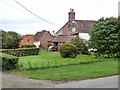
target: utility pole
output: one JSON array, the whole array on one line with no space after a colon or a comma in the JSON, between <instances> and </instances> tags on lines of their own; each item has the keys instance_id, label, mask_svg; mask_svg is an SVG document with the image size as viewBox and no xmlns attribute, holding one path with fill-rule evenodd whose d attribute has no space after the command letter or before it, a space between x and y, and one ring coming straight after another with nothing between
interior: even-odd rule
<instances>
[{"instance_id":1,"label":"utility pole","mask_svg":"<svg viewBox=\"0 0 120 90\"><path fill-rule=\"evenodd\" d=\"M118 3L118 17L120 20L120 0Z\"/></svg>"}]
</instances>

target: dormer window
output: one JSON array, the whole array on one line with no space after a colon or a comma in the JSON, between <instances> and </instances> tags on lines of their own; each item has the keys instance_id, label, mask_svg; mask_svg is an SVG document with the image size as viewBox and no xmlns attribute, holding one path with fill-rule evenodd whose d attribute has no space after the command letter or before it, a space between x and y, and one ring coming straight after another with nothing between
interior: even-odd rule
<instances>
[{"instance_id":1,"label":"dormer window","mask_svg":"<svg viewBox=\"0 0 120 90\"><path fill-rule=\"evenodd\" d=\"M79 25L82 26L83 26L83 24Z\"/></svg>"}]
</instances>

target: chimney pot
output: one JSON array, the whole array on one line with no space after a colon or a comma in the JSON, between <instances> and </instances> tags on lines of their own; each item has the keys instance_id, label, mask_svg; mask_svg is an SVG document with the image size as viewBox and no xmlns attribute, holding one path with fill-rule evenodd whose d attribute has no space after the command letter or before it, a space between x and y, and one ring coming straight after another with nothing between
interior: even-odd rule
<instances>
[{"instance_id":1,"label":"chimney pot","mask_svg":"<svg viewBox=\"0 0 120 90\"><path fill-rule=\"evenodd\" d=\"M75 14L74 9L71 9L70 7L70 12L68 13L69 15L68 19L69 17L69 21L74 21L75 19Z\"/></svg>"}]
</instances>

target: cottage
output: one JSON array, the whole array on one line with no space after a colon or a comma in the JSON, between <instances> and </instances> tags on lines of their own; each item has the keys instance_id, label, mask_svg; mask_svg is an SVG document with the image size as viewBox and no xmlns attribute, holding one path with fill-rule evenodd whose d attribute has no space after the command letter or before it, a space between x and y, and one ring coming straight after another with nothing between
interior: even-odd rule
<instances>
[{"instance_id":1,"label":"cottage","mask_svg":"<svg viewBox=\"0 0 120 90\"><path fill-rule=\"evenodd\" d=\"M84 35L82 36L88 35L89 31L90 31L91 27L95 21L91 20L75 20L75 14L74 9L70 9L70 12L68 14L68 21L61 29L56 32L57 35L63 34L67 34L68 35L72 33L79 33L79 35L80 37L83 33ZM82 37L81 38L89 40L87 39L89 38Z\"/></svg>"},{"instance_id":2,"label":"cottage","mask_svg":"<svg viewBox=\"0 0 120 90\"><path fill-rule=\"evenodd\" d=\"M19 47L22 47L24 45L29 45L27 44L34 45L38 48L40 48L40 47L44 49L47 49L48 47L48 40L52 38L52 36L48 31L44 30L40 32L38 32L34 35L30 35L30 34L24 36L22 40L20 42Z\"/></svg>"},{"instance_id":3,"label":"cottage","mask_svg":"<svg viewBox=\"0 0 120 90\"><path fill-rule=\"evenodd\" d=\"M68 21L61 29L56 32L56 37L55 37L52 39L48 41L55 44L53 45L58 45L58 46L62 44L70 42L71 39L75 37L79 36L84 39L88 40L89 39L89 35L88 34L91 28L91 27L95 21L89 20L75 20L75 14L74 9L70 9L70 12L68 14Z\"/></svg>"},{"instance_id":4,"label":"cottage","mask_svg":"<svg viewBox=\"0 0 120 90\"><path fill-rule=\"evenodd\" d=\"M20 49L22 46L27 44L28 45L33 45L34 43L34 35L30 34L26 34L28 35L23 36L22 40L21 40L19 45Z\"/></svg>"},{"instance_id":5,"label":"cottage","mask_svg":"<svg viewBox=\"0 0 120 90\"><path fill-rule=\"evenodd\" d=\"M46 49L48 48L48 40L53 38L52 37L52 36L49 32L49 31L44 30L41 32L37 32L34 37L34 43L38 48L40 45L41 48Z\"/></svg>"}]
</instances>

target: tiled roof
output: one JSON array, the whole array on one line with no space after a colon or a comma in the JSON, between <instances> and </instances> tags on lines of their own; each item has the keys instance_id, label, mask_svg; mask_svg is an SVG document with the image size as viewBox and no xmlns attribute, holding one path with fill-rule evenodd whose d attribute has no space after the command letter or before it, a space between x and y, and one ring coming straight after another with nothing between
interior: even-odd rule
<instances>
[{"instance_id":1,"label":"tiled roof","mask_svg":"<svg viewBox=\"0 0 120 90\"><path fill-rule=\"evenodd\" d=\"M66 35L60 35L55 37L52 39L48 41L50 42L57 42L62 43L69 42L73 37Z\"/></svg>"},{"instance_id":2,"label":"tiled roof","mask_svg":"<svg viewBox=\"0 0 120 90\"><path fill-rule=\"evenodd\" d=\"M95 21L89 20L75 20L76 24L76 31L80 33L88 33L90 30L92 26Z\"/></svg>"},{"instance_id":3,"label":"tiled roof","mask_svg":"<svg viewBox=\"0 0 120 90\"><path fill-rule=\"evenodd\" d=\"M50 34L51 36L52 38L52 36L49 32L49 31L44 30L40 32L37 32L34 36L34 41L40 41L40 40L43 36L45 32L46 34L46 32Z\"/></svg>"},{"instance_id":4,"label":"tiled roof","mask_svg":"<svg viewBox=\"0 0 120 90\"><path fill-rule=\"evenodd\" d=\"M76 32L83 33L89 33L90 30L92 25L93 25L95 21L91 20L77 20L73 21L69 21L62 27L56 32L56 34L61 30L63 29L61 28L63 28L67 25L69 24L69 25L73 23L76 28ZM70 28L69 27L69 29L70 29Z\"/></svg>"},{"instance_id":5,"label":"tiled roof","mask_svg":"<svg viewBox=\"0 0 120 90\"><path fill-rule=\"evenodd\" d=\"M39 41L42 36L43 38L44 32L37 32L34 37L34 41Z\"/></svg>"}]
</instances>

